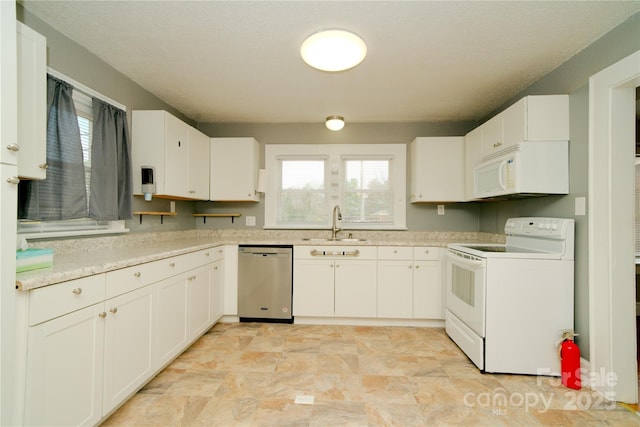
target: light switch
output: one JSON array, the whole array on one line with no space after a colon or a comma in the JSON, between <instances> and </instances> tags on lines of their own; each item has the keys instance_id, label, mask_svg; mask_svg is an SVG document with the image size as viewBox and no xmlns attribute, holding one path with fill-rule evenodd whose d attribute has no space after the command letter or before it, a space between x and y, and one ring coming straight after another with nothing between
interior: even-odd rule
<instances>
[{"instance_id":1,"label":"light switch","mask_svg":"<svg viewBox=\"0 0 640 427\"><path fill-rule=\"evenodd\" d=\"M256 217L254 216L246 216L246 226L256 226Z\"/></svg>"},{"instance_id":2,"label":"light switch","mask_svg":"<svg viewBox=\"0 0 640 427\"><path fill-rule=\"evenodd\" d=\"M443 205L437 205L437 214L440 215L445 215L445 206Z\"/></svg>"}]
</instances>

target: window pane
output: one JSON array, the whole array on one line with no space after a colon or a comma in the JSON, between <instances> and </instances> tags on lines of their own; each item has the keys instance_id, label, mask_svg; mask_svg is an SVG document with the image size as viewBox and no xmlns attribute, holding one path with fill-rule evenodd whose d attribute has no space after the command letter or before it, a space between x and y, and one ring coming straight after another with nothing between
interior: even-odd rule
<instances>
[{"instance_id":1,"label":"window pane","mask_svg":"<svg viewBox=\"0 0 640 427\"><path fill-rule=\"evenodd\" d=\"M325 223L327 219L325 188L325 160L281 160L281 184L279 190L277 220L278 224L299 225L312 225Z\"/></svg>"},{"instance_id":2,"label":"window pane","mask_svg":"<svg viewBox=\"0 0 640 427\"><path fill-rule=\"evenodd\" d=\"M348 160L344 161L345 173L344 193L343 202L343 224L348 223L393 223L393 196L392 187L389 179L390 161L386 160Z\"/></svg>"}]
</instances>

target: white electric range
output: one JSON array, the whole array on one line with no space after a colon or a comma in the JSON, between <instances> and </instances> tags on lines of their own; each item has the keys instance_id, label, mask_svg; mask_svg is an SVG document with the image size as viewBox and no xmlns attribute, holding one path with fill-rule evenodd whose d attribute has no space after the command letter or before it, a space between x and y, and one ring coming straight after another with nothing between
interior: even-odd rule
<instances>
[{"instance_id":1,"label":"white electric range","mask_svg":"<svg viewBox=\"0 0 640 427\"><path fill-rule=\"evenodd\" d=\"M560 367L557 346L564 330L574 330L574 219L527 217L507 219L505 227L506 244L452 244L448 246L446 287L446 332L480 370L486 372L543 375L560 375Z\"/></svg>"}]
</instances>

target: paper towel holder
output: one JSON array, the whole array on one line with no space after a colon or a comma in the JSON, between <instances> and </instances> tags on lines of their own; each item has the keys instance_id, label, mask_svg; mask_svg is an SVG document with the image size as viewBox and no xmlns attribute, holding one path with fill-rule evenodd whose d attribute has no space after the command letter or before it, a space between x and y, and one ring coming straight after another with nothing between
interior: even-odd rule
<instances>
[{"instance_id":1,"label":"paper towel holder","mask_svg":"<svg viewBox=\"0 0 640 427\"><path fill-rule=\"evenodd\" d=\"M154 167L150 166L141 166L141 186L142 192L146 201L152 201L152 194L156 194L156 186L154 176Z\"/></svg>"},{"instance_id":2,"label":"paper towel holder","mask_svg":"<svg viewBox=\"0 0 640 427\"><path fill-rule=\"evenodd\" d=\"M256 193L266 193L267 185L267 173L266 169L259 169L258 172L258 180L257 184Z\"/></svg>"}]
</instances>

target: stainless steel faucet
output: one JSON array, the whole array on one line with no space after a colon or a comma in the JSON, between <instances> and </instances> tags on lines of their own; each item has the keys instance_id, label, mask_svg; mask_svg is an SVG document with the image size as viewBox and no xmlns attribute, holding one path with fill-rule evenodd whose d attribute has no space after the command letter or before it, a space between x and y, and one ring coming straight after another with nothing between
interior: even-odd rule
<instances>
[{"instance_id":1,"label":"stainless steel faucet","mask_svg":"<svg viewBox=\"0 0 640 427\"><path fill-rule=\"evenodd\" d=\"M331 239L336 239L337 232L338 233L342 229L337 227L337 222L338 220L342 220L342 216L339 205L335 205L333 209L333 217L332 234Z\"/></svg>"}]
</instances>

